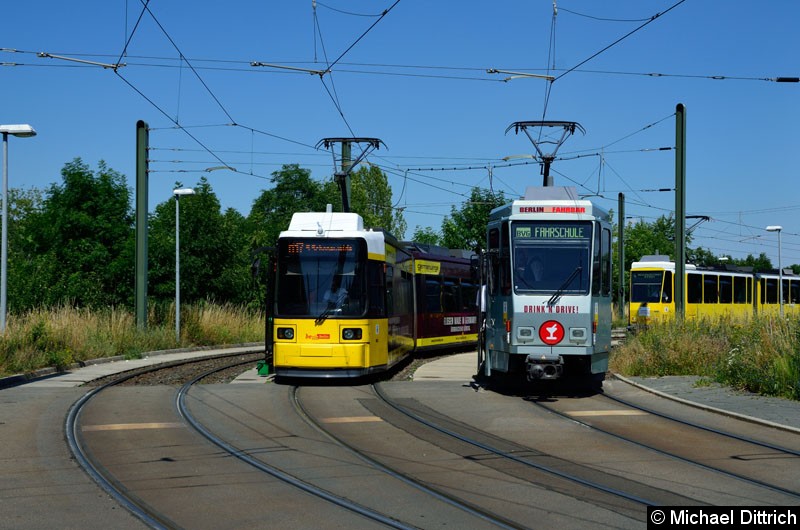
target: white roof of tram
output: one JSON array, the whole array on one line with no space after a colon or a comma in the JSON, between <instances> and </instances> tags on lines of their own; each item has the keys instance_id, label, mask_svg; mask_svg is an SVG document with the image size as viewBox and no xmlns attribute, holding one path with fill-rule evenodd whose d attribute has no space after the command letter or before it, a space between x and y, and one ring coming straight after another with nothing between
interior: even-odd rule
<instances>
[{"instance_id":1,"label":"white roof of tram","mask_svg":"<svg viewBox=\"0 0 800 530\"><path fill-rule=\"evenodd\" d=\"M562 219L568 216L572 219L609 219L608 211L589 200L580 198L575 188L570 186L552 186L542 187L528 186L523 198L514 200L513 202L494 209L490 215L490 219L498 219L507 217L520 218Z\"/></svg>"},{"instance_id":2,"label":"white roof of tram","mask_svg":"<svg viewBox=\"0 0 800 530\"><path fill-rule=\"evenodd\" d=\"M279 237L302 237L307 238L314 237L334 239L343 238L362 238L366 240L369 255L385 256L384 232L364 228L363 218L359 214L327 211L325 212L298 212L294 213L287 230L280 233Z\"/></svg>"}]
</instances>

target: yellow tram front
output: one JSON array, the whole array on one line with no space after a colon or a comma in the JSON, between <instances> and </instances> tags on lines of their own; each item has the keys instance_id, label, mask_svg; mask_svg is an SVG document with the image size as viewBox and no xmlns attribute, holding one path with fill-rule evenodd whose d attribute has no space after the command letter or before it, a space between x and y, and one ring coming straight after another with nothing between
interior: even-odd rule
<instances>
[{"instance_id":1,"label":"yellow tram front","mask_svg":"<svg viewBox=\"0 0 800 530\"><path fill-rule=\"evenodd\" d=\"M328 378L357 377L383 371L397 362L411 349L410 331L411 325L410 304L406 316L400 310L392 319L388 319L387 302L397 307L406 297L411 304L411 296L394 290L404 290L393 279L396 268L398 277L407 258L388 242L389 235L379 231L364 230L360 216L352 213L295 213L289 229L280 235L277 250L273 331L273 358L275 374L279 377Z\"/></svg>"}]
</instances>

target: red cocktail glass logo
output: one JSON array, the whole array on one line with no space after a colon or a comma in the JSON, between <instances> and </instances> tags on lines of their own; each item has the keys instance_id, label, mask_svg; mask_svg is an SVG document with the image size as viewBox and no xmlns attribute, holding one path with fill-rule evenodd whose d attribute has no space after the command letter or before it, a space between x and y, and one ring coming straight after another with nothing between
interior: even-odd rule
<instances>
[{"instance_id":1,"label":"red cocktail glass logo","mask_svg":"<svg viewBox=\"0 0 800 530\"><path fill-rule=\"evenodd\" d=\"M556 321L550 320L542 324L539 329L539 337L547 345L555 345L563 340L565 332L563 325Z\"/></svg>"}]
</instances>

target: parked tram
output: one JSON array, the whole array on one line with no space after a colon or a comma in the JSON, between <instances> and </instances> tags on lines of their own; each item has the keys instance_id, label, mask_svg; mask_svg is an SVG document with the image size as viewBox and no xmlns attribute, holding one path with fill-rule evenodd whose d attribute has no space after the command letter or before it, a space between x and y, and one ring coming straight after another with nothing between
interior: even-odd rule
<instances>
[{"instance_id":1,"label":"parked tram","mask_svg":"<svg viewBox=\"0 0 800 530\"><path fill-rule=\"evenodd\" d=\"M778 315L780 311L780 294L783 298L784 312L788 314L800 313L800 277L790 269L784 269L782 276L782 290L780 286L781 274L777 271L753 273L752 268L727 265L720 267L699 267L692 264L686 264L684 313L686 319L730 317L746 317L756 314ZM643 257L631 265L630 298L628 309L630 326L674 320L675 263L668 260L667 256L652 255Z\"/></svg>"},{"instance_id":2,"label":"parked tram","mask_svg":"<svg viewBox=\"0 0 800 530\"><path fill-rule=\"evenodd\" d=\"M484 330L480 339L478 357L479 369L487 378L496 373L524 376L530 381L586 377L602 380L607 369L611 342L612 307L611 302L611 227L609 213L589 200L580 199L573 187L528 187L524 198L491 211L487 234L487 249L481 259L481 274L486 288Z\"/></svg>"},{"instance_id":3,"label":"parked tram","mask_svg":"<svg viewBox=\"0 0 800 530\"><path fill-rule=\"evenodd\" d=\"M274 316L268 334L276 377L355 378L389 370L414 352L473 345L477 342L476 286L469 259L464 252L400 241L381 229L364 229L362 217L353 213L330 212L294 214L288 229L279 235L276 256Z\"/></svg>"}]
</instances>

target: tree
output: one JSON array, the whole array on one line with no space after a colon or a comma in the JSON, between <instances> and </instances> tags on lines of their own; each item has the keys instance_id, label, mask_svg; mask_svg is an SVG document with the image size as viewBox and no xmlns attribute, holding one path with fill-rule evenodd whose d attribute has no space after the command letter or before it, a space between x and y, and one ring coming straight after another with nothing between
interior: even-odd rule
<instances>
[{"instance_id":1,"label":"tree","mask_svg":"<svg viewBox=\"0 0 800 530\"><path fill-rule=\"evenodd\" d=\"M264 246L275 246L280 232L288 228L292 215L296 212L325 211L326 205L333 198L324 193L323 187L319 182L312 180L310 170L301 168L296 164L289 164L272 173L271 181L274 185L273 188L263 191L254 201L247 219L250 247L254 249Z\"/></svg>"},{"instance_id":2,"label":"tree","mask_svg":"<svg viewBox=\"0 0 800 530\"><path fill-rule=\"evenodd\" d=\"M406 229L406 223L401 212L392 207L392 191L385 173L375 166L369 164L369 167L362 166L350 175L351 179L351 211L358 213L363 217L365 226L384 229L400 239L404 237Z\"/></svg>"},{"instance_id":3,"label":"tree","mask_svg":"<svg viewBox=\"0 0 800 530\"><path fill-rule=\"evenodd\" d=\"M247 292L249 269L246 250L245 221L243 216L231 209L222 214L219 200L204 176L195 187L195 195L182 197L180 204L180 259L181 301L188 303L205 300L214 300L220 302L246 302L254 294ZM149 238L149 291L157 301L172 301L175 293L175 199L171 198L156 206L154 214L150 219Z\"/></svg>"},{"instance_id":4,"label":"tree","mask_svg":"<svg viewBox=\"0 0 800 530\"><path fill-rule=\"evenodd\" d=\"M445 217L442 224L442 245L451 248L458 248L470 250L478 253L485 248L486 230L491 210L507 202L502 192L497 193L475 187L471 189L470 199L458 210L452 205L450 216Z\"/></svg>"},{"instance_id":5,"label":"tree","mask_svg":"<svg viewBox=\"0 0 800 530\"><path fill-rule=\"evenodd\" d=\"M45 266L45 261L35 251L32 244L33 237L31 224L35 213L41 211L44 199L44 194L41 190L34 188L27 190L16 189L12 188L9 193L8 219L9 223L8 236L8 277L11 281L7 283L9 305L17 310L32 308L41 302L41 298L49 287L48 283L51 273L43 273L41 268Z\"/></svg>"},{"instance_id":6,"label":"tree","mask_svg":"<svg viewBox=\"0 0 800 530\"><path fill-rule=\"evenodd\" d=\"M675 232L675 222L671 214L668 218L663 215L650 224L643 221L633 224L628 224L625 228L625 270L629 272L632 262L640 260L643 255L665 255L665 260L671 259L675 254L674 236Z\"/></svg>"},{"instance_id":7,"label":"tree","mask_svg":"<svg viewBox=\"0 0 800 530\"><path fill-rule=\"evenodd\" d=\"M412 236L412 241L416 242L441 246L441 242L442 236L430 227L420 227L418 224Z\"/></svg>"},{"instance_id":8,"label":"tree","mask_svg":"<svg viewBox=\"0 0 800 530\"><path fill-rule=\"evenodd\" d=\"M687 261L698 266L710 267L713 266L719 266L721 263L720 259L713 252L702 247L694 249L687 248L686 254L687 258Z\"/></svg>"},{"instance_id":9,"label":"tree","mask_svg":"<svg viewBox=\"0 0 800 530\"><path fill-rule=\"evenodd\" d=\"M398 238L403 240L407 227L404 218L401 212L392 206L392 191L385 173L375 166L366 167L362 166L350 174L350 211L362 215L365 227L381 228ZM322 194L332 206L334 211L342 211L342 205L341 192L337 183L331 179L322 184Z\"/></svg>"},{"instance_id":10,"label":"tree","mask_svg":"<svg viewBox=\"0 0 800 530\"><path fill-rule=\"evenodd\" d=\"M102 307L132 302L133 280L133 217L130 205L130 193L121 174L107 167L103 160L99 163L95 173L77 157L61 169L62 184L53 184L47 191L40 211L30 211L27 222L26 263L29 274L36 274L36 284L48 286L44 290L27 298L28 303L49 305L69 303L79 306Z\"/></svg>"},{"instance_id":11,"label":"tree","mask_svg":"<svg viewBox=\"0 0 800 530\"><path fill-rule=\"evenodd\" d=\"M773 265L767 255L762 252L757 258L750 254L743 260L735 260L735 264L743 266L752 267L754 272L769 271L774 269Z\"/></svg>"}]
</instances>

